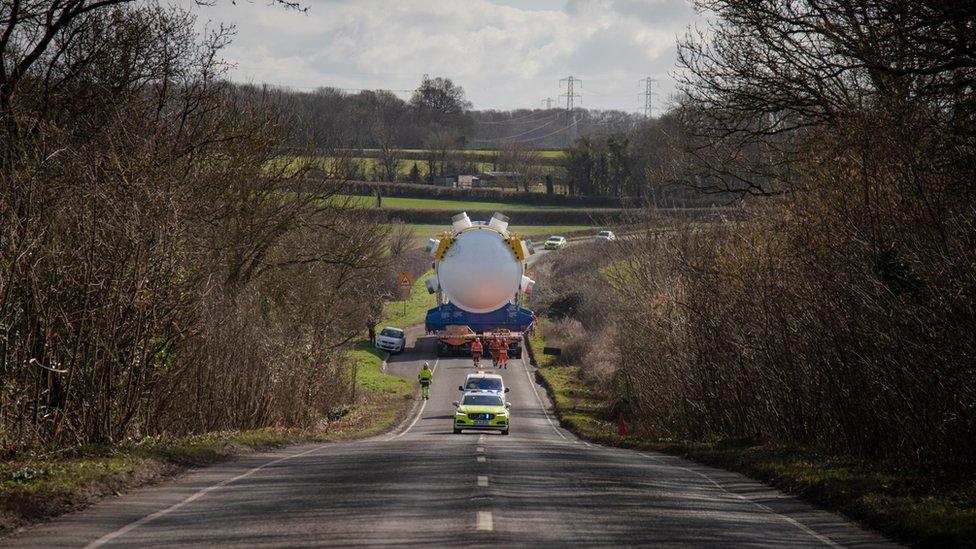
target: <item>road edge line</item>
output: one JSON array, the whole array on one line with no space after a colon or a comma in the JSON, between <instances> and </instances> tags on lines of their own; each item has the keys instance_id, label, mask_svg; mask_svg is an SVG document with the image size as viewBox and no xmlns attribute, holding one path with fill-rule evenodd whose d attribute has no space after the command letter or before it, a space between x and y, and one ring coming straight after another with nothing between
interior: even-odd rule
<instances>
[{"instance_id":1,"label":"road edge line","mask_svg":"<svg viewBox=\"0 0 976 549\"><path fill-rule=\"evenodd\" d=\"M424 410L428 401L423 399L422 399L420 408L414 416L413 420L406 429L396 434L389 437L384 441L391 441L401 437L410 431L416 424L422 416ZM431 371L433 377L439 364L439 356L436 360Z\"/></svg>"},{"instance_id":2,"label":"road edge line","mask_svg":"<svg viewBox=\"0 0 976 549\"><path fill-rule=\"evenodd\" d=\"M199 490L182 500L163 509L158 510L148 515L142 517L85 545L85 549L100 547L106 543L110 542L132 531L137 528L203 497L209 493L247 477L265 468L297 457L301 457L322 449L328 443L323 443L308 450L276 459L262 464L236 476Z\"/></svg>"},{"instance_id":3,"label":"road edge line","mask_svg":"<svg viewBox=\"0 0 976 549\"><path fill-rule=\"evenodd\" d=\"M557 427L551 418L545 405L540 396L536 387L536 382L532 378L529 372L528 366L525 360L521 359L522 365L534 394L547 420L557 434L565 440L569 440Z\"/></svg>"}]
</instances>

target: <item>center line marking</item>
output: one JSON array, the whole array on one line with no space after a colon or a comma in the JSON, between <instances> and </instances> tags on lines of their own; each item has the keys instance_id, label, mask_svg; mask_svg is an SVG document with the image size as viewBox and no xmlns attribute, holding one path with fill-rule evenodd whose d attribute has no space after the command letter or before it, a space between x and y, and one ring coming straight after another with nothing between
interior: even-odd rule
<instances>
[{"instance_id":1,"label":"center line marking","mask_svg":"<svg viewBox=\"0 0 976 549\"><path fill-rule=\"evenodd\" d=\"M492 531L493 529L493 520L492 513L485 511L479 511L477 515L477 530Z\"/></svg>"},{"instance_id":2,"label":"center line marking","mask_svg":"<svg viewBox=\"0 0 976 549\"><path fill-rule=\"evenodd\" d=\"M477 447L476 449L476 453L483 453L485 452L485 448L483 447Z\"/></svg>"},{"instance_id":3,"label":"center line marking","mask_svg":"<svg viewBox=\"0 0 976 549\"><path fill-rule=\"evenodd\" d=\"M486 457L484 456L477 456L477 461L481 463L487 462L486 461Z\"/></svg>"},{"instance_id":4,"label":"center line marking","mask_svg":"<svg viewBox=\"0 0 976 549\"><path fill-rule=\"evenodd\" d=\"M478 476L477 479L477 483L479 487L487 487L488 485L488 477L486 476Z\"/></svg>"}]
</instances>

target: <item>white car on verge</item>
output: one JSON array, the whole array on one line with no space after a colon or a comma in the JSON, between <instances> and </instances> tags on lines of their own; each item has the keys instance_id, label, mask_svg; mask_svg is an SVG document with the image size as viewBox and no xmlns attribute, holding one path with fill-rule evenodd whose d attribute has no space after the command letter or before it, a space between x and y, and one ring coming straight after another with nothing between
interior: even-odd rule
<instances>
[{"instance_id":1,"label":"white car on verge","mask_svg":"<svg viewBox=\"0 0 976 549\"><path fill-rule=\"evenodd\" d=\"M617 239L616 235L611 231L605 230L600 232L596 235L595 239L599 241L613 241Z\"/></svg>"},{"instance_id":2,"label":"white car on verge","mask_svg":"<svg viewBox=\"0 0 976 549\"><path fill-rule=\"evenodd\" d=\"M388 351L394 354L401 352L404 350L406 340L404 330L392 327L386 327L376 336L375 343L375 347L382 350Z\"/></svg>"}]
</instances>

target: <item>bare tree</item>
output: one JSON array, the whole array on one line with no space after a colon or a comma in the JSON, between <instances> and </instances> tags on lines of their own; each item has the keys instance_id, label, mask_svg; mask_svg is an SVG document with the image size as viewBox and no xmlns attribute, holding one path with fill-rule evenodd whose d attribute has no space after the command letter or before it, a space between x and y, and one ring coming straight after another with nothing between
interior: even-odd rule
<instances>
[{"instance_id":1,"label":"bare tree","mask_svg":"<svg viewBox=\"0 0 976 549\"><path fill-rule=\"evenodd\" d=\"M311 185L300 180L312 162L305 157L282 163L283 143L294 124L266 92L253 93L226 83L218 52L229 40L226 28L203 37L195 35L192 14L180 9L112 2L4 2L0 104L5 125L0 194L0 448L42 443L115 441L132 435L184 433L216 428L311 424L348 396L329 382L343 367L343 346L361 330L363 316L380 298L357 283L387 265L382 228L364 221L337 197L341 184L327 179Z\"/></svg>"}]
</instances>

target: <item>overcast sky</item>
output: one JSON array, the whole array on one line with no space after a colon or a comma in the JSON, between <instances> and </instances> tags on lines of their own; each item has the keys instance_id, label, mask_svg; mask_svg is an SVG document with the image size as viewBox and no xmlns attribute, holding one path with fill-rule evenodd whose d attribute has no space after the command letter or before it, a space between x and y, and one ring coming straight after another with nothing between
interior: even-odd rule
<instances>
[{"instance_id":1,"label":"overcast sky","mask_svg":"<svg viewBox=\"0 0 976 549\"><path fill-rule=\"evenodd\" d=\"M642 105L640 78L658 78L656 105L661 105L675 89L670 75L675 63L675 40L699 20L689 0L303 0L307 14L269 6L268 0L237 0L234 6L228 1L197 9L200 26L222 22L236 25L238 33L233 45L225 51L225 58L237 65L231 75L236 81L270 83L298 88L332 87L407 90L416 87L424 73L451 78L465 89L476 109L537 108L546 96L563 101L559 80L569 75L582 79L577 106L637 111Z\"/></svg>"}]
</instances>

